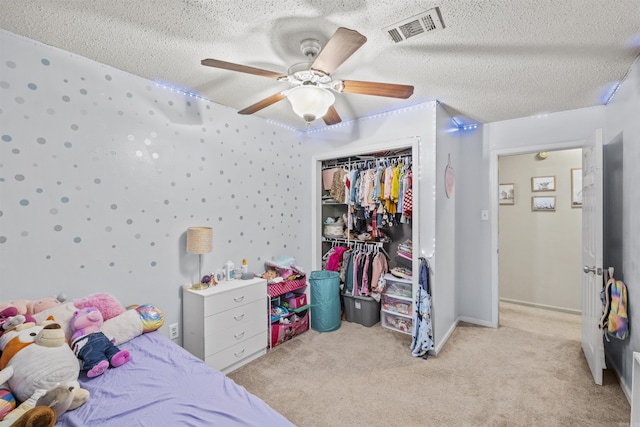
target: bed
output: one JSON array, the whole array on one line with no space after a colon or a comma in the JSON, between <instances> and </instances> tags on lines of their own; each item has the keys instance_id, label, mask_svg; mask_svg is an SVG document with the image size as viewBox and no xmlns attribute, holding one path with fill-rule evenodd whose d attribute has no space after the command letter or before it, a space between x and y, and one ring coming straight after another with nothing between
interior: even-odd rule
<instances>
[{"instance_id":1,"label":"bed","mask_svg":"<svg viewBox=\"0 0 640 427\"><path fill-rule=\"evenodd\" d=\"M160 320L152 327L144 321L141 308L146 306L135 306L126 310L113 301L109 301L110 306L118 308L119 312L108 315L102 330L108 337L113 338L118 348L130 350L131 359L121 366L109 369L100 376L89 378L81 371L77 382L91 393L89 400L77 409L66 412L59 417L56 426L65 427L92 426L173 426L294 426L288 420L246 389L212 368L155 330L163 323L162 311L156 310ZM65 332L65 336L70 337L69 320L80 304L80 299L42 311L33 316L38 323L52 314Z\"/></svg>"},{"instance_id":2,"label":"bed","mask_svg":"<svg viewBox=\"0 0 640 427\"><path fill-rule=\"evenodd\" d=\"M89 379L82 372L79 379L81 386L89 390L91 394L89 401L78 409L64 413L55 425L62 427L93 426L275 426L293 426L291 423L256 396L251 394L220 372L212 369L158 332L151 332L139 336L119 346L130 350L131 358L129 362L98 377Z\"/></svg>"}]
</instances>

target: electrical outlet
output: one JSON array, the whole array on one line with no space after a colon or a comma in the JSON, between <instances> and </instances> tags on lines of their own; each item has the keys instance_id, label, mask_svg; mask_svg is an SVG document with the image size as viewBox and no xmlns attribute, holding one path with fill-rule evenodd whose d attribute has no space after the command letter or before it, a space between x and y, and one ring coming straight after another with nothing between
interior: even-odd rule
<instances>
[{"instance_id":1,"label":"electrical outlet","mask_svg":"<svg viewBox=\"0 0 640 427\"><path fill-rule=\"evenodd\" d=\"M178 323L174 323L174 324L169 325L169 338L172 339L177 339L179 336L179 325Z\"/></svg>"}]
</instances>

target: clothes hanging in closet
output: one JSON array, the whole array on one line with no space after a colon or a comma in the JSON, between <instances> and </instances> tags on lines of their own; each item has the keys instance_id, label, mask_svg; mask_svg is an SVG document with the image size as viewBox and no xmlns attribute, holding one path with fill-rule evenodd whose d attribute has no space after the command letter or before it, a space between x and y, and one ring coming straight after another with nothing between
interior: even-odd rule
<instances>
[{"instance_id":1,"label":"clothes hanging in closet","mask_svg":"<svg viewBox=\"0 0 640 427\"><path fill-rule=\"evenodd\" d=\"M342 291L355 296L371 296L378 300L380 290L379 281L388 271L388 264L386 256L375 246L364 244L356 243L363 246L355 249L351 249L345 246L338 245L331 248L323 258L326 259L325 270L338 271L340 274Z\"/></svg>"},{"instance_id":2,"label":"clothes hanging in closet","mask_svg":"<svg viewBox=\"0 0 640 427\"><path fill-rule=\"evenodd\" d=\"M340 203L345 202L348 206L347 233L345 237L356 240L365 241L375 240L384 236L382 229L391 227L400 223L410 223L412 216L412 176L410 155L403 158L390 160L384 158L378 159L374 162L357 162L347 165L343 165L343 169L332 167L323 177L326 184L329 174L332 179L330 194L333 199Z\"/></svg>"},{"instance_id":3,"label":"clothes hanging in closet","mask_svg":"<svg viewBox=\"0 0 640 427\"><path fill-rule=\"evenodd\" d=\"M414 332L412 338L412 342L410 346L413 356L426 359L429 351L434 349L431 315L431 299L429 283L429 268L427 260L421 257L420 262L419 285L414 304L413 318Z\"/></svg>"}]
</instances>

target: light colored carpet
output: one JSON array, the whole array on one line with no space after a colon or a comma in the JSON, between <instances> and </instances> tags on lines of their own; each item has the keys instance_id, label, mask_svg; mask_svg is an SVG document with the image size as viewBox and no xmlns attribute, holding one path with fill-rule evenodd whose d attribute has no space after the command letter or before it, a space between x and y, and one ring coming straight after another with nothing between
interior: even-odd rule
<instances>
[{"instance_id":1,"label":"light colored carpet","mask_svg":"<svg viewBox=\"0 0 640 427\"><path fill-rule=\"evenodd\" d=\"M298 426L612 426L629 426L630 407L613 374L606 370L604 386L595 386L581 349L580 316L505 303L500 303L500 327L496 329L460 323L438 356L425 360L412 357L409 348L411 337L385 329L378 324L370 328L344 321L336 332L321 333L311 330L271 350L264 356L229 374L233 380L255 394Z\"/></svg>"}]
</instances>

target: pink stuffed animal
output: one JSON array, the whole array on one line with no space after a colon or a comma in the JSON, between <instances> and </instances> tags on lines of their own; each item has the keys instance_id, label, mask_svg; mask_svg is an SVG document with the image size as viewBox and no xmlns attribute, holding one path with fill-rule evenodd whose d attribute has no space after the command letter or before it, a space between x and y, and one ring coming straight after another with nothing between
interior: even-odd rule
<instances>
[{"instance_id":1,"label":"pink stuffed animal","mask_svg":"<svg viewBox=\"0 0 640 427\"><path fill-rule=\"evenodd\" d=\"M12 329L18 325L23 323L30 322L36 323L32 316L26 315L21 315L16 307L11 306L4 309L0 310L0 335L6 331Z\"/></svg>"},{"instance_id":2,"label":"pink stuffed animal","mask_svg":"<svg viewBox=\"0 0 640 427\"><path fill-rule=\"evenodd\" d=\"M110 366L117 367L122 365L130 360L130 354L128 350L121 350L111 341L107 337L100 329L104 322L103 317L99 310L94 307L87 307L74 312L71 322L71 329L73 333L71 340L71 348L78 358L83 361L82 369L87 371L87 377L92 378L103 374Z\"/></svg>"}]
</instances>

